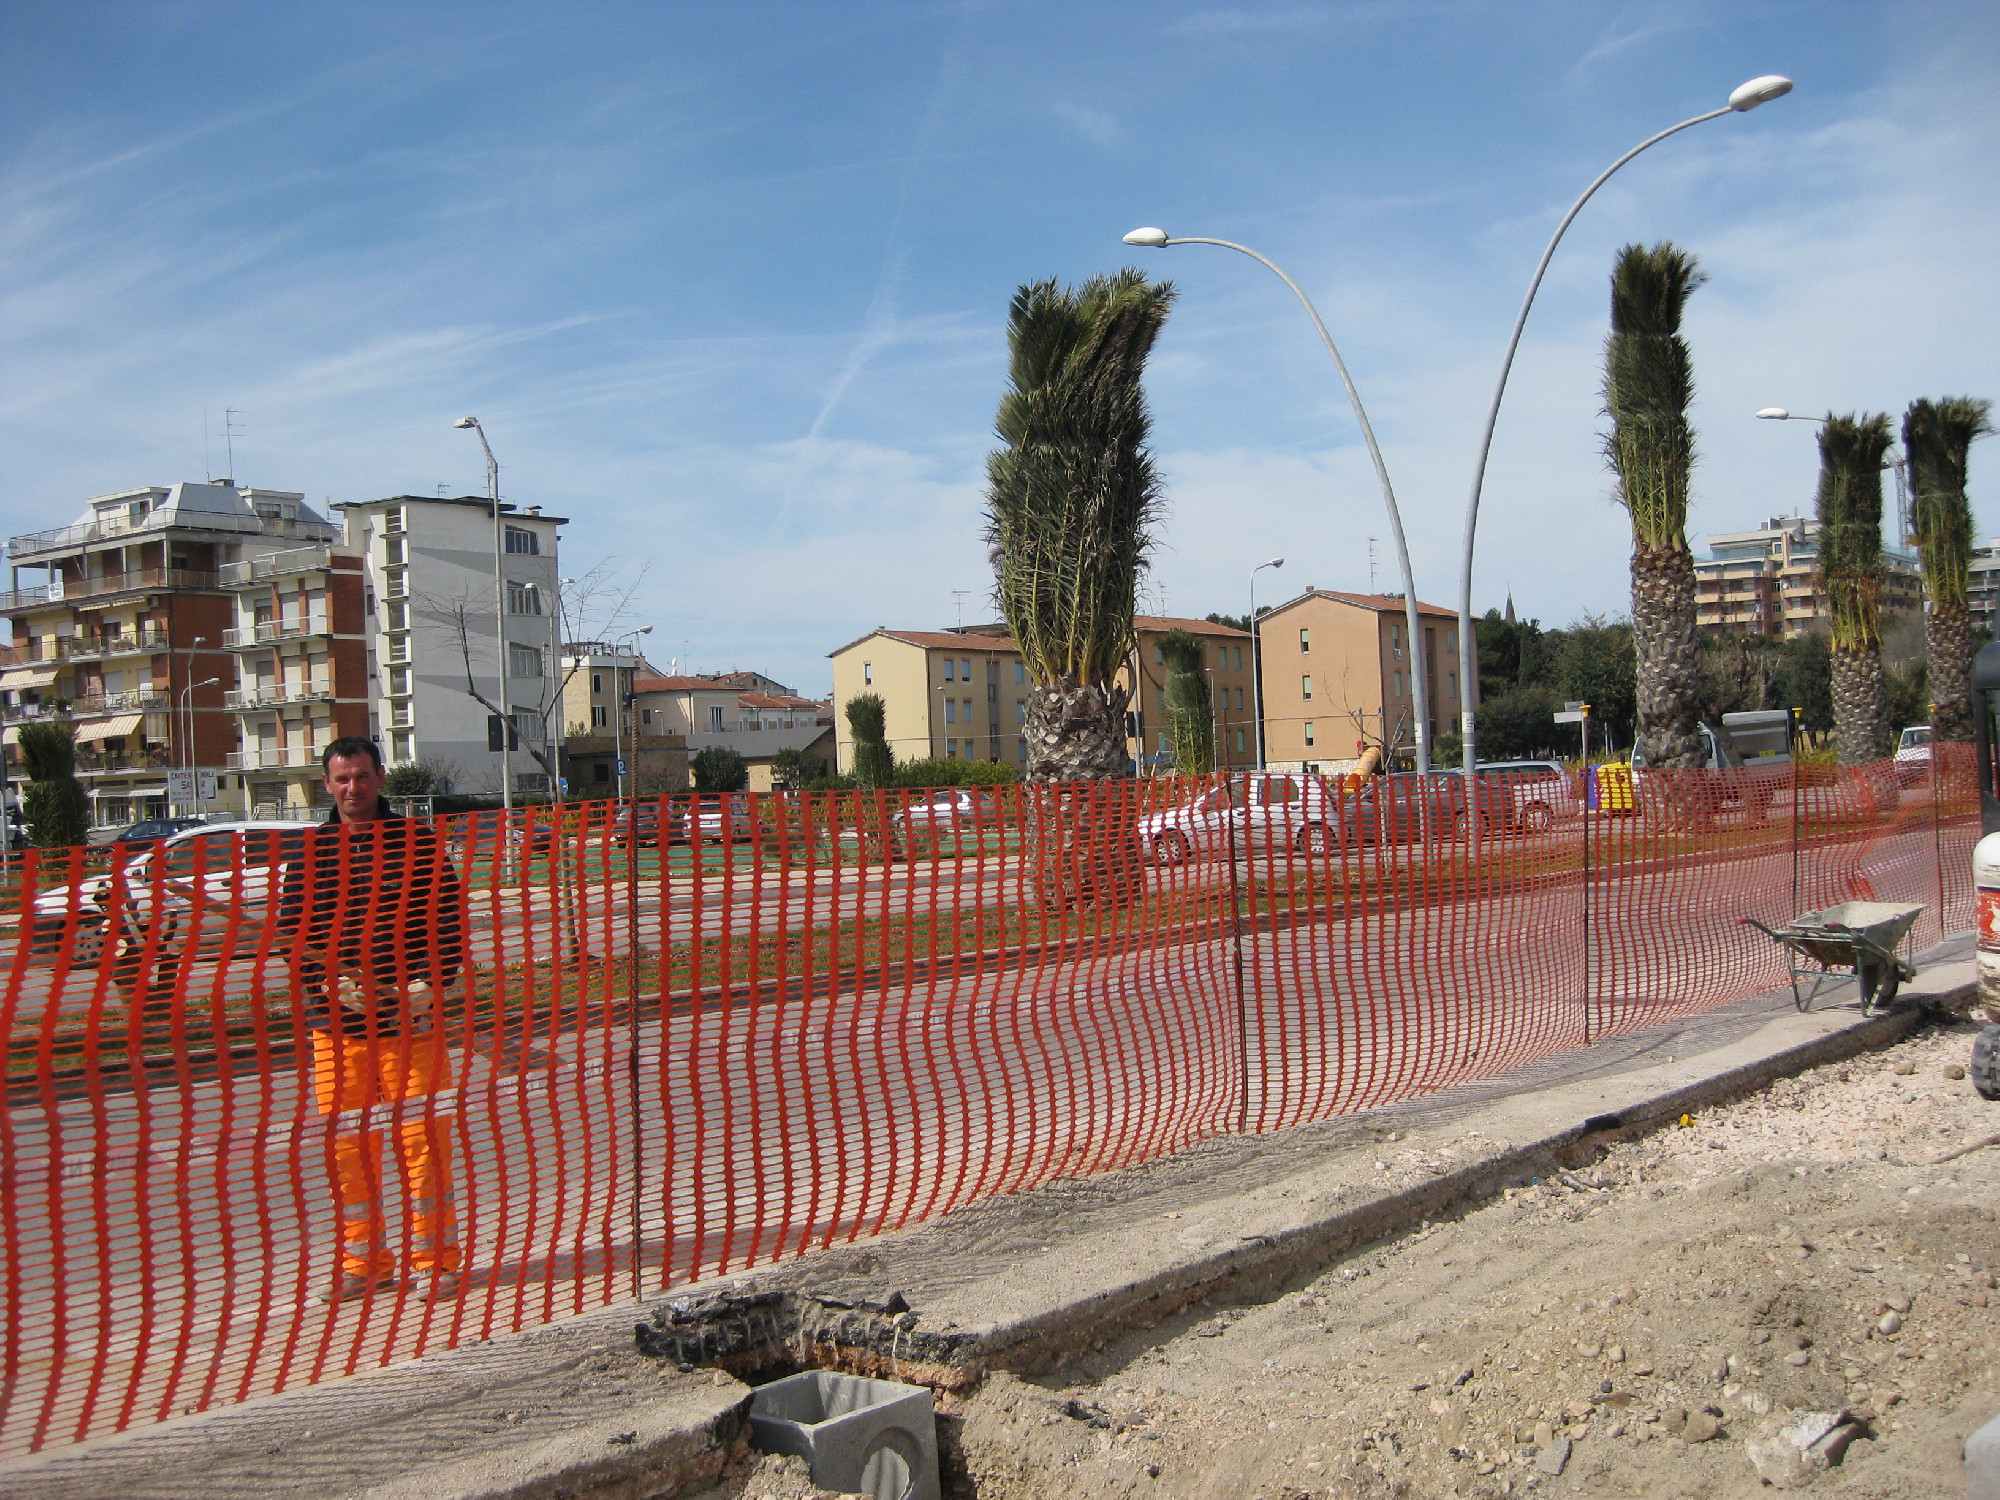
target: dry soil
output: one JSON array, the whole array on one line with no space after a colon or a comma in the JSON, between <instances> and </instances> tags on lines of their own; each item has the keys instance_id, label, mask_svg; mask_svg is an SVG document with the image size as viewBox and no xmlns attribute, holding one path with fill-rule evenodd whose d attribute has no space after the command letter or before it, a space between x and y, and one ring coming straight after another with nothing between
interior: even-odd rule
<instances>
[{"instance_id":1,"label":"dry soil","mask_svg":"<svg viewBox=\"0 0 2000 1500\"><path fill-rule=\"evenodd\" d=\"M1938 1158L2000 1131L2000 1106L1981 1100L1962 1075L1974 1027L1935 1026L1879 1053L1812 1071L1664 1132L1612 1146L1594 1163L1525 1185L1351 1256L1267 1302L1198 1308L1049 1379L994 1375L970 1398L940 1403L949 1496L996 1500L1139 1496L1170 1500L1317 1500L1321 1497L1588 1495L1723 1497L1765 1493L1744 1446L1774 1412L1846 1409L1864 1433L1810 1488L1829 1497L1963 1496L1962 1437L2000 1411L1999 1144ZM764 1460L720 1493L810 1495L812 1488ZM1383 1148L1383 1171L1424 1163L1399 1161L1394 1142Z\"/></svg>"}]
</instances>

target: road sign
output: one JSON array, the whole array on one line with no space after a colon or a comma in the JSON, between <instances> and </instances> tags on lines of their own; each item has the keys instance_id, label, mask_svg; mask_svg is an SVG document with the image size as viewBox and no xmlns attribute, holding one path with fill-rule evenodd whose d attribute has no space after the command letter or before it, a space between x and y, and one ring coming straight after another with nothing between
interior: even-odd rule
<instances>
[{"instance_id":1,"label":"road sign","mask_svg":"<svg viewBox=\"0 0 2000 1500\"><path fill-rule=\"evenodd\" d=\"M192 804L196 798L196 775L193 771L181 770L171 770L167 775L168 797L170 804L178 806Z\"/></svg>"},{"instance_id":2,"label":"road sign","mask_svg":"<svg viewBox=\"0 0 2000 1500\"><path fill-rule=\"evenodd\" d=\"M197 797L200 802L207 803L215 801L217 797L217 772L205 769L197 772Z\"/></svg>"},{"instance_id":3,"label":"road sign","mask_svg":"<svg viewBox=\"0 0 2000 1500\"><path fill-rule=\"evenodd\" d=\"M626 774L626 760L621 757L616 760L616 774L622 777Z\"/></svg>"},{"instance_id":4,"label":"road sign","mask_svg":"<svg viewBox=\"0 0 2000 1500\"><path fill-rule=\"evenodd\" d=\"M1586 722L1590 716L1588 704L1573 711L1558 712L1553 715L1554 722L1560 724L1576 724Z\"/></svg>"}]
</instances>

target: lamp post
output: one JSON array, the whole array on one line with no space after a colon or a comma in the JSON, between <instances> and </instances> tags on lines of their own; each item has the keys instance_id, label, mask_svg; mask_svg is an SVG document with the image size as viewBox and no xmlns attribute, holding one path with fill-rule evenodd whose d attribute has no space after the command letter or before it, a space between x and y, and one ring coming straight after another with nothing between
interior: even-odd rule
<instances>
[{"instance_id":1,"label":"lamp post","mask_svg":"<svg viewBox=\"0 0 2000 1500\"><path fill-rule=\"evenodd\" d=\"M567 679L562 670L563 654L559 651L564 613L564 589L575 584L574 578L558 578L550 618L550 695L543 712L543 741L545 746L552 746L551 757L555 772L555 783L551 790L558 803L566 799L564 749L566 735L557 735L552 731L550 721L552 714L556 720L555 729L562 729L562 698Z\"/></svg>"},{"instance_id":2,"label":"lamp post","mask_svg":"<svg viewBox=\"0 0 2000 1500\"><path fill-rule=\"evenodd\" d=\"M170 697L170 710L174 710L173 715L174 723L180 725L183 736L180 760L176 763L191 769L194 763L193 740L193 721L191 715L182 713L176 709ZM191 638L187 650L186 662L183 678L183 689L179 696L185 701L187 688L192 686L193 660L197 647L206 643L206 636L196 635Z\"/></svg>"},{"instance_id":3,"label":"lamp post","mask_svg":"<svg viewBox=\"0 0 2000 1500\"><path fill-rule=\"evenodd\" d=\"M221 678L212 676L199 682L190 681L180 690L181 712L186 724L185 745L186 749L184 769L192 777L196 769L196 758L194 748L194 719L191 701L191 693L196 687L213 685L219 682ZM198 796L189 805L198 806Z\"/></svg>"},{"instance_id":4,"label":"lamp post","mask_svg":"<svg viewBox=\"0 0 2000 1500\"><path fill-rule=\"evenodd\" d=\"M1458 643L1464 774L1472 778L1476 763L1476 706L1477 662L1472 613L1472 572L1477 519L1484 477L1501 402L1526 321L1544 275L1566 230L1597 190L1620 168L1650 147L1683 130L1730 113L1745 113L1792 91L1792 80L1778 75L1763 75L1737 87L1722 107L1694 116L1643 140L1611 164L1591 182L1561 220L1536 267L1512 331L1482 433L1464 528L1458 632ZM1472 819L1473 837L1476 841L1478 819Z\"/></svg>"},{"instance_id":5,"label":"lamp post","mask_svg":"<svg viewBox=\"0 0 2000 1500\"><path fill-rule=\"evenodd\" d=\"M1201 237L1172 237L1157 227L1135 229L1122 237L1127 244L1157 248L1180 244L1210 244L1240 252L1264 265L1286 283L1304 306L1334 363L1353 408L1374 467L1388 513L1404 586L1407 627L1409 633L1415 719L1415 748L1419 773L1430 770L1428 695L1417 595L1399 510L1386 466L1357 390L1341 356L1314 304L1296 282L1274 262L1248 246L1220 239Z\"/></svg>"},{"instance_id":6,"label":"lamp post","mask_svg":"<svg viewBox=\"0 0 2000 1500\"><path fill-rule=\"evenodd\" d=\"M499 691L497 703L501 720L500 745L504 813L511 814L513 799L510 744L513 730L508 683L507 643L505 637L505 585L503 571L503 531L501 519L498 464L482 427L477 417L467 416L454 423L455 428L472 430L478 435L486 461L493 531L497 676Z\"/></svg>"},{"instance_id":7,"label":"lamp post","mask_svg":"<svg viewBox=\"0 0 2000 1500\"><path fill-rule=\"evenodd\" d=\"M1285 560L1281 555L1254 567L1250 574L1250 621L1252 640L1253 726L1255 742L1256 770L1265 770L1265 741L1261 694L1260 624L1255 601L1256 574L1266 568L1281 569Z\"/></svg>"},{"instance_id":8,"label":"lamp post","mask_svg":"<svg viewBox=\"0 0 2000 1500\"><path fill-rule=\"evenodd\" d=\"M1887 461L1880 467L1893 472L1897 494L1897 546L1909 545L1912 519L1906 454L1892 441L1885 453ZM1832 418L1790 413L1788 409L1774 406L1758 410L1755 415L1758 419L1779 421L1800 420L1823 426Z\"/></svg>"},{"instance_id":9,"label":"lamp post","mask_svg":"<svg viewBox=\"0 0 2000 1500\"><path fill-rule=\"evenodd\" d=\"M634 729L632 762L627 761L624 747L626 726L636 694L636 638L652 632L651 625L636 629L616 638L614 647L628 645L634 657L634 666L629 669L621 669L613 658L614 681L621 670L629 671L624 690L619 694L620 716L616 728L615 749L619 763L624 767L619 776L620 798L626 800L629 813L636 800L636 729Z\"/></svg>"}]
</instances>

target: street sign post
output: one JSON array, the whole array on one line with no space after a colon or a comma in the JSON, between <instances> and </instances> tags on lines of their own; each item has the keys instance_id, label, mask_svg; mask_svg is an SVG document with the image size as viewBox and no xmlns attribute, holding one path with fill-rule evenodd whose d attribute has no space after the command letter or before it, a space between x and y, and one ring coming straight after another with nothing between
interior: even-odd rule
<instances>
[{"instance_id":1,"label":"street sign post","mask_svg":"<svg viewBox=\"0 0 2000 1500\"><path fill-rule=\"evenodd\" d=\"M1553 715L1554 722L1559 724L1572 723L1581 725L1582 747L1582 759L1587 766L1589 755L1589 740L1590 704L1572 701L1566 704L1566 709Z\"/></svg>"}]
</instances>

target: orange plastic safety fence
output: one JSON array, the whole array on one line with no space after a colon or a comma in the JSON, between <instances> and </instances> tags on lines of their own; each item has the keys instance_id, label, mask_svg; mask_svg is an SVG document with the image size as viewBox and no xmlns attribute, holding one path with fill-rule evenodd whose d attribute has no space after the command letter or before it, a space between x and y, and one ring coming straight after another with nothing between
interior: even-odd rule
<instances>
[{"instance_id":1,"label":"orange plastic safety fence","mask_svg":"<svg viewBox=\"0 0 2000 1500\"><path fill-rule=\"evenodd\" d=\"M1297 776L603 802L356 828L221 824L139 855L96 848L35 853L13 868L4 1002L8 1098L0 1123L0 1452L20 1453L294 1387L917 1222L983 1197L1153 1159L1220 1132L1273 1130L1414 1096L1785 982L1785 952L1750 927L1853 898L1925 904L1912 945L1969 927L1977 804L1969 747L1938 745L1926 766L1760 770L1481 785L1474 808L1457 776L1344 784Z\"/></svg>"}]
</instances>

